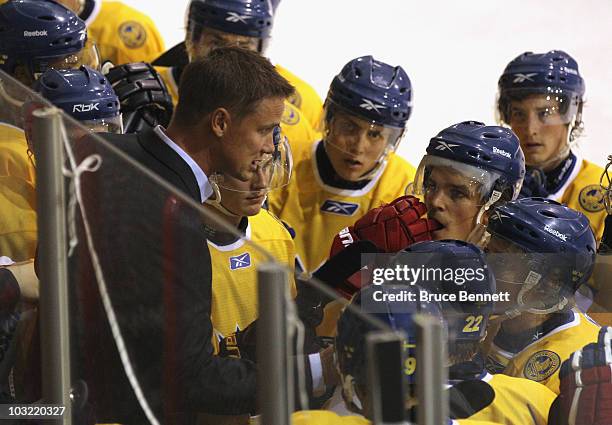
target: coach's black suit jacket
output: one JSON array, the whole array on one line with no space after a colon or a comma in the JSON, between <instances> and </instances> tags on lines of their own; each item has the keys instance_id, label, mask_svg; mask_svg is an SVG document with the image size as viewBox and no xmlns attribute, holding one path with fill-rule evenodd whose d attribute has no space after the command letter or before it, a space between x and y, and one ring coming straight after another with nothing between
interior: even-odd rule
<instances>
[{"instance_id":1,"label":"coach's black suit jacket","mask_svg":"<svg viewBox=\"0 0 612 425\"><path fill-rule=\"evenodd\" d=\"M239 415L255 411L255 364L249 361L214 356L211 341L211 264L201 217L177 198L100 145L92 148L93 143L81 143L76 149L80 160L95 153L103 157L99 171L84 174L82 178L83 203L110 296L130 358L147 400L162 423L191 423L190 413L201 411L219 414ZM72 261L71 272L74 324L72 331L73 353L76 358L73 380L82 379L89 389L88 405L98 423L114 421L124 424L147 423L124 371L104 313L80 221L78 254ZM103 135L107 141L199 203L201 199L198 184L189 166L150 129L138 135ZM177 413L184 415L177 420Z\"/></svg>"}]
</instances>

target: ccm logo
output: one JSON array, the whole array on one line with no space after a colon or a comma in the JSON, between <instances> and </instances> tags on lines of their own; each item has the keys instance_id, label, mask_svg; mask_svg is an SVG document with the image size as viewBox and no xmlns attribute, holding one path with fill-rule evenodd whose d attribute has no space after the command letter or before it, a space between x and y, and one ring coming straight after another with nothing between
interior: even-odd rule
<instances>
[{"instance_id":1,"label":"ccm logo","mask_svg":"<svg viewBox=\"0 0 612 425\"><path fill-rule=\"evenodd\" d=\"M73 112L87 112L92 111L94 110L99 111L98 107L100 103L94 103L90 104L77 104L73 105Z\"/></svg>"}]
</instances>

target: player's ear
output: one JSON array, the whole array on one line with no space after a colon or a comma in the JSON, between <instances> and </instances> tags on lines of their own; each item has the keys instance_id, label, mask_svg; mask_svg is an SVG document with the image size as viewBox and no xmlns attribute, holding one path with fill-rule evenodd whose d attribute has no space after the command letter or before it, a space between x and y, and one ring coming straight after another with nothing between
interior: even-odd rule
<instances>
[{"instance_id":1,"label":"player's ear","mask_svg":"<svg viewBox=\"0 0 612 425\"><path fill-rule=\"evenodd\" d=\"M211 117L210 122L212 131L217 137L221 138L227 133L229 126L231 122L231 118L230 114L228 110L224 108L217 108L211 113Z\"/></svg>"}]
</instances>

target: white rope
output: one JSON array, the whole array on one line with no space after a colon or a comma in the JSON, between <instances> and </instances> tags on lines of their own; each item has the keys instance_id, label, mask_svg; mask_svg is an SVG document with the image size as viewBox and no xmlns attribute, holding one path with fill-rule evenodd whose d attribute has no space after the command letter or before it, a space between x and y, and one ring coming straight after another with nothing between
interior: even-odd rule
<instances>
[{"instance_id":1,"label":"white rope","mask_svg":"<svg viewBox=\"0 0 612 425\"><path fill-rule=\"evenodd\" d=\"M84 159L82 163L77 165L67 136L65 126L60 125L62 137L70 166L69 170L64 169L64 174L71 179L70 188L69 210L70 255L78 242L76 235L75 214L77 204L79 205L82 216L88 247L100 294L108 320L125 372L138 401L147 418L152 425L160 425L151 409L145 397L133 370L117 320L108 293L104 277L97 254L95 250L87 217L82 198L80 177L85 172L96 172L102 163L101 155L92 155Z\"/></svg>"}]
</instances>

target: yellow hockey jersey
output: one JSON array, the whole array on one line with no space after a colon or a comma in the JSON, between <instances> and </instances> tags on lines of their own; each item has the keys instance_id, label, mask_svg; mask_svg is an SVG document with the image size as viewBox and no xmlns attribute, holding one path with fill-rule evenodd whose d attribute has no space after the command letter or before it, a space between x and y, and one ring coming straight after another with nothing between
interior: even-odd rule
<instances>
[{"instance_id":1,"label":"yellow hockey jersey","mask_svg":"<svg viewBox=\"0 0 612 425\"><path fill-rule=\"evenodd\" d=\"M99 50L102 62L109 60L115 65L141 61L148 62L152 61L165 51L164 41L153 21L147 16L141 12L119 1L87 0L85 11L81 13L81 17L87 24L89 37L95 41Z\"/></svg>"},{"instance_id":2,"label":"yellow hockey jersey","mask_svg":"<svg viewBox=\"0 0 612 425\"><path fill-rule=\"evenodd\" d=\"M36 192L31 183L18 177L10 176L0 176L0 256L6 256L17 262L34 258L37 242Z\"/></svg>"},{"instance_id":3,"label":"yellow hockey jersey","mask_svg":"<svg viewBox=\"0 0 612 425\"><path fill-rule=\"evenodd\" d=\"M517 353L513 353L502 349L493 342L489 355L490 359L505 367L503 373L507 375L532 380L544 385L556 394L560 392L559 385L560 381L558 375L561 364L575 351L592 342L596 342L600 327L584 314L576 310L572 310L569 320L549 331L544 335L534 335L537 339Z\"/></svg>"},{"instance_id":4,"label":"yellow hockey jersey","mask_svg":"<svg viewBox=\"0 0 612 425\"><path fill-rule=\"evenodd\" d=\"M275 67L279 74L285 78L289 83L295 87L296 92L289 100L289 102L298 108L314 129L319 130L322 113L323 104L317 92L307 83L283 67L277 64Z\"/></svg>"},{"instance_id":5,"label":"yellow hockey jersey","mask_svg":"<svg viewBox=\"0 0 612 425\"><path fill-rule=\"evenodd\" d=\"M482 379L494 389L494 399L490 404L471 416L469 420L482 421L488 421L508 425L520 425L525 424L546 425L548 421L548 415L550 407L557 395L543 385L532 381L499 374L495 375L488 374Z\"/></svg>"},{"instance_id":6,"label":"yellow hockey jersey","mask_svg":"<svg viewBox=\"0 0 612 425\"><path fill-rule=\"evenodd\" d=\"M320 133L311 126L309 120L305 119L301 111L296 107L287 101L285 104L285 109L281 118L281 126L282 132L288 139L292 149L300 145L309 145L320 138ZM167 87L175 106L178 101L178 78L175 74L174 67L158 67L157 70Z\"/></svg>"},{"instance_id":7,"label":"yellow hockey jersey","mask_svg":"<svg viewBox=\"0 0 612 425\"><path fill-rule=\"evenodd\" d=\"M571 172L569 177L565 183L560 187L558 191L548 196L550 198L565 204L569 207L585 214L589 220L597 240L601 239L604 229L604 222L607 214L603 202L603 193L600 188L599 184L603 169L595 164L584 159L577 155L576 164Z\"/></svg>"},{"instance_id":8,"label":"yellow hockey jersey","mask_svg":"<svg viewBox=\"0 0 612 425\"><path fill-rule=\"evenodd\" d=\"M11 176L20 178L31 183L35 183L35 170L32 162L28 156L28 145L23 130L10 124L6 123L0 122L0 176Z\"/></svg>"},{"instance_id":9,"label":"yellow hockey jersey","mask_svg":"<svg viewBox=\"0 0 612 425\"><path fill-rule=\"evenodd\" d=\"M392 201L398 197L404 195L405 187L414 179L415 169L406 161L393 153L389 155L387 162L363 189L355 190L339 189L326 185L319 174L315 152L319 142L306 146L292 146L294 168L290 183L285 188L269 193L269 209L296 231L296 248L300 264L305 272L312 272L318 269L328 257L332 242L336 234L343 228L351 225L371 209Z\"/></svg>"},{"instance_id":10,"label":"yellow hockey jersey","mask_svg":"<svg viewBox=\"0 0 612 425\"><path fill-rule=\"evenodd\" d=\"M245 232L245 237L253 243L249 243L242 239L233 244L220 246L208 241L212 267L212 295L211 318L213 329L213 345L217 352L219 340L235 331L243 329L254 321L258 317L257 266L268 260L255 246L262 248L275 259L278 263L287 265L293 272L295 261L295 250L293 240L290 234L279 220L266 210L262 209L257 215L248 218L248 225ZM292 298L296 292L295 283L291 272L290 279L290 287Z\"/></svg>"}]
</instances>

